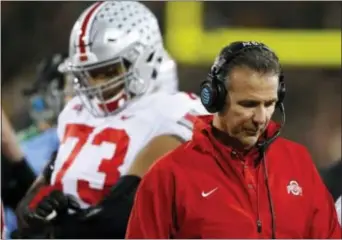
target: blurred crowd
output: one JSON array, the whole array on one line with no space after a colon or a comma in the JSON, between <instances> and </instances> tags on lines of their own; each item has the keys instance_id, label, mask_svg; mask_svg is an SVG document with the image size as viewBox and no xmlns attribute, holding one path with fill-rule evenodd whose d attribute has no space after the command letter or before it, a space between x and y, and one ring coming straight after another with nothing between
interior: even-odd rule
<instances>
[{"instance_id":1,"label":"blurred crowd","mask_svg":"<svg viewBox=\"0 0 342 240\"><path fill-rule=\"evenodd\" d=\"M21 94L24 88L30 88L35 80L35 69L38 62L43 58L56 52L67 52L68 48L69 33L74 20L89 2L2 2L2 44L7 47L2 48L2 105L17 131L31 126L26 98ZM314 68L295 66L285 66L286 78L289 96L286 101L288 121L284 133L286 137L293 138L306 145L310 150L316 163L320 166L325 166L341 155L341 131L340 127L341 117L340 111L341 107L341 92L340 69L332 67ZM305 2L269 3L257 3L231 2L227 3L205 2L204 7L204 28L209 29L221 27L261 27L307 29L337 29L341 27L341 17L340 6L338 2L317 2L309 4ZM207 73L208 66L185 65L179 62L180 89L198 93L198 84ZM166 33L165 24L165 17L167 2L150 1L145 3L155 13L160 22L162 33ZM283 14L272 14L280 10Z\"/></svg>"}]
</instances>

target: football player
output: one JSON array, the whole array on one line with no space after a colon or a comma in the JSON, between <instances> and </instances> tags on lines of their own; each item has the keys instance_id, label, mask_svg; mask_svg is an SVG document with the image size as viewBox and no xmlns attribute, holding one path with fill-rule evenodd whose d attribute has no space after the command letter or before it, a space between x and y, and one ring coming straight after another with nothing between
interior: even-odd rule
<instances>
[{"instance_id":1,"label":"football player","mask_svg":"<svg viewBox=\"0 0 342 240\"><path fill-rule=\"evenodd\" d=\"M30 186L34 181L36 177L32 170L27 158L19 145L13 128L3 109L1 109L1 184L1 226L4 231L6 225L6 230L13 230L15 223L15 219L12 210L14 210ZM2 211L3 203L6 208L6 212ZM6 224L4 224L3 218L6 214ZM5 234L1 236L5 239Z\"/></svg>"},{"instance_id":2,"label":"football player","mask_svg":"<svg viewBox=\"0 0 342 240\"><path fill-rule=\"evenodd\" d=\"M53 227L53 238L124 238L126 228L136 189L142 177L154 161L167 152L175 148L192 137L192 126L197 114L207 114L196 95L177 91L178 80L175 63L164 48L157 20L153 13L141 3L133 1L96 2L83 12L73 27L70 38L69 57L63 67L75 75L74 89L77 94L65 107L58 119L58 135L61 143L57 156L45 170L24 199L18 212L22 223L22 229L41 229L45 226Z\"/></svg>"}]
</instances>

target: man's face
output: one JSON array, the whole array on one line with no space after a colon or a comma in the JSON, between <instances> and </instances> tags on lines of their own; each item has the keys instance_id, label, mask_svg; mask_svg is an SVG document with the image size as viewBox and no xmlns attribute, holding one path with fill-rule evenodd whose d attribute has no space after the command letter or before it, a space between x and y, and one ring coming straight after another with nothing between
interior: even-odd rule
<instances>
[{"instance_id":1,"label":"man's face","mask_svg":"<svg viewBox=\"0 0 342 240\"><path fill-rule=\"evenodd\" d=\"M98 68L93 70L89 70L88 73L89 77L88 81L91 87L92 86L98 86L107 83L113 79L118 78L123 76L123 75L126 71L122 64L120 63L117 63ZM108 87L102 93L104 100L108 100L119 93L124 87L124 82L121 83L114 87Z\"/></svg>"},{"instance_id":2,"label":"man's face","mask_svg":"<svg viewBox=\"0 0 342 240\"><path fill-rule=\"evenodd\" d=\"M220 114L221 121L229 135L239 140L245 147L247 149L255 145L260 136L266 128L274 112L277 99L278 79L278 75L271 73L259 73L247 67L235 67L231 72L229 76L229 87L226 102L227 100L226 108L222 114Z\"/></svg>"}]
</instances>

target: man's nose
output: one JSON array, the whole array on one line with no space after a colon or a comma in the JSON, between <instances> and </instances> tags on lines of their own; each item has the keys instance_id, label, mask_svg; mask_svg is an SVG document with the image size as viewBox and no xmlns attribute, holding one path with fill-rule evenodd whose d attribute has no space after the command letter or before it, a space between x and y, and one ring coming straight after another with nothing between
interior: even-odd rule
<instances>
[{"instance_id":1,"label":"man's nose","mask_svg":"<svg viewBox=\"0 0 342 240\"><path fill-rule=\"evenodd\" d=\"M261 125L265 123L266 121L266 115L267 113L265 108L263 107L259 107L255 110L253 118L253 122L259 125Z\"/></svg>"}]
</instances>

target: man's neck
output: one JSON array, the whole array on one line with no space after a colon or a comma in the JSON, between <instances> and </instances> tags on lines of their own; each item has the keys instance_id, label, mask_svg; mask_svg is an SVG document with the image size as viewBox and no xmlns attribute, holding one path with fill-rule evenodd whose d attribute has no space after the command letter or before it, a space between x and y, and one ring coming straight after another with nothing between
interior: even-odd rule
<instances>
[{"instance_id":1,"label":"man's neck","mask_svg":"<svg viewBox=\"0 0 342 240\"><path fill-rule=\"evenodd\" d=\"M223 132L226 132L228 135L228 130L226 126L221 120L218 115L218 113L216 113L213 117L212 125L217 129Z\"/></svg>"},{"instance_id":2,"label":"man's neck","mask_svg":"<svg viewBox=\"0 0 342 240\"><path fill-rule=\"evenodd\" d=\"M214 115L212 124L213 128L212 127L212 132L216 139L217 139L223 144L227 146L229 146L240 149L243 152L247 152L251 149L249 148L247 148L237 139L231 136L230 136L227 125L223 122L221 120L218 115Z\"/></svg>"}]
</instances>

